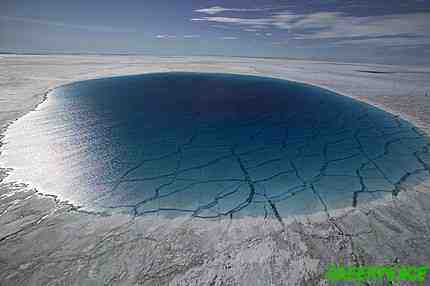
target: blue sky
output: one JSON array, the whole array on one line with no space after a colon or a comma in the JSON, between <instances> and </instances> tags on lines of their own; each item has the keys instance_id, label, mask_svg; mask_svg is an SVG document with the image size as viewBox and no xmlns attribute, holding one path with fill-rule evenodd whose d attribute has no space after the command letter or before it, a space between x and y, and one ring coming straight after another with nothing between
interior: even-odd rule
<instances>
[{"instance_id":1,"label":"blue sky","mask_svg":"<svg viewBox=\"0 0 430 286\"><path fill-rule=\"evenodd\" d=\"M134 53L158 55L220 55L303 58L402 64L430 64L430 0L383 1L379 0L300 0L276 1L248 0L230 1L198 0L125 0L121 1L103 0L75 0L71 1L55 0L1 0L0 5L0 50L12 52Z\"/></svg>"}]
</instances>

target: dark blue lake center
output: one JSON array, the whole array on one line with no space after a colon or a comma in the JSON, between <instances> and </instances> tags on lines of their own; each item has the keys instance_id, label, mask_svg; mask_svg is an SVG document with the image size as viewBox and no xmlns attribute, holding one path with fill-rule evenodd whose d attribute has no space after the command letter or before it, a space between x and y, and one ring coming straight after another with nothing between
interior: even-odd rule
<instances>
[{"instance_id":1,"label":"dark blue lake center","mask_svg":"<svg viewBox=\"0 0 430 286\"><path fill-rule=\"evenodd\" d=\"M47 100L36 109L13 124L6 134L3 158L4 165L14 167L10 178L33 184L44 193L53 194L89 210L106 211L124 211L139 215L147 214L186 215L209 218L250 215L255 216L303 214L362 204L393 192L397 183L408 174L422 167L422 162L429 162L429 156L423 150L428 147L430 140L411 124L393 115L366 104L321 88L283 80L242 75L186 73L160 73L83 81L60 87L49 93Z\"/></svg>"}]
</instances>

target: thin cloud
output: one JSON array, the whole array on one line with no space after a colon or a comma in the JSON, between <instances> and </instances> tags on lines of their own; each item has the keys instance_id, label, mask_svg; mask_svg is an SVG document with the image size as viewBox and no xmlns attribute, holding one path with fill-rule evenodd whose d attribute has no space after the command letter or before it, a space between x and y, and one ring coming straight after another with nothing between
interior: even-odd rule
<instances>
[{"instance_id":1,"label":"thin cloud","mask_svg":"<svg viewBox=\"0 0 430 286\"><path fill-rule=\"evenodd\" d=\"M247 28L243 29L243 31L250 32L257 32L258 30L259 29L251 28Z\"/></svg>"},{"instance_id":2,"label":"thin cloud","mask_svg":"<svg viewBox=\"0 0 430 286\"><path fill-rule=\"evenodd\" d=\"M288 11L274 13L270 17L256 18L227 17L211 16L206 16L198 18L194 18L190 19L191 21L210 22L247 26L250 26L253 30L262 29L269 27L276 27L282 29L287 29L291 27L291 23L306 16L302 15L298 15Z\"/></svg>"},{"instance_id":3,"label":"thin cloud","mask_svg":"<svg viewBox=\"0 0 430 286\"><path fill-rule=\"evenodd\" d=\"M349 16L337 13L324 17L316 15L310 15L307 19L298 22L293 25L294 30L300 32L315 27L320 28L316 32L309 34L304 34L298 37L305 39L318 39L342 37L346 35L349 37L360 37L365 36L370 37L380 37L404 34L424 36L430 36L430 31L428 28L428 20L430 17L430 13L393 14L393 15L363 17Z\"/></svg>"},{"instance_id":4,"label":"thin cloud","mask_svg":"<svg viewBox=\"0 0 430 286\"><path fill-rule=\"evenodd\" d=\"M428 24L428 19L430 19L430 13L393 14L389 15L360 17L356 16L351 16L341 12L319 12L307 14L295 14L290 11L282 11L284 12L275 13L267 17L251 18L225 17L209 16L191 19L192 21L218 23L225 25L236 26L243 26L243 31L254 32L258 30L270 28L274 29L287 30L290 39L299 40L309 40L332 39L348 37L376 37L368 42L376 42L378 37L383 37L404 34L423 37L430 37L430 31ZM410 41L419 42L421 39L407 40ZM395 41L395 39L389 40L385 39L384 42ZM398 37L399 42L403 37ZM265 35L269 36L270 32Z\"/></svg>"},{"instance_id":5,"label":"thin cloud","mask_svg":"<svg viewBox=\"0 0 430 286\"><path fill-rule=\"evenodd\" d=\"M226 17L203 17L199 18L192 18L191 21L200 21L213 22L227 24L247 25L258 26L266 26L271 24L272 20L269 18L246 18Z\"/></svg>"},{"instance_id":6,"label":"thin cloud","mask_svg":"<svg viewBox=\"0 0 430 286\"><path fill-rule=\"evenodd\" d=\"M428 28L428 20L430 17L430 13L411 13L407 14L395 14L379 16L371 16L363 17L349 16L342 14L328 16L323 22L322 17L309 17L304 21L300 21L294 24L290 32L294 34L294 40L303 42L307 44L320 43L328 43L336 47L352 47L363 46L377 48L386 48L397 47L400 49L410 48L410 46L421 47L430 44L430 31ZM313 27L319 27L311 33L305 31Z\"/></svg>"},{"instance_id":7,"label":"thin cloud","mask_svg":"<svg viewBox=\"0 0 430 286\"><path fill-rule=\"evenodd\" d=\"M95 32L107 32L124 33L137 32L133 29L124 29L113 27L107 26L89 25L85 25L73 24L55 21L39 19L22 17L0 16L0 20L10 22L18 22L30 24L46 25L64 28L77 29Z\"/></svg>"},{"instance_id":8,"label":"thin cloud","mask_svg":"<svg viewBox=\"0 0 430 286\"><path fill-rule=\"evenodd\" d=\"M224 36L226 37L221 37L222 40L237 40L238 38L237 37L229 36Z\"/></svg>"},{"instance_id":9,"label":"thin cloud","mask_svg":"<svg viewBox=\"0 0 430 286\"><path fill-rule=\"evenodd\" d=\"M206 14L213 15L224 12L231 12L229 11L236 12L252 12L265 11L275 9L273 8L228 8L220 6L212 6L212 7L201 9L194 10L194 12L204 13Z\"/></svg>"},{"instance_id":10,"label":"thin cloud","mask_svg":"<svg viewBox=\"0 0 430 286\"><path fill-rule=\"evenodd\" d=\"M193 34L180 36L165 34L160 34L155 36L158 39L176 39L181 38L181 37L185 39L189 39L200 38L200 35L197 35Z\"/></svg>"},{"instance_id":11,"label":"thin cloud","mask_svg":"<svg viewBox=\"0 0 430 286\"><path fill-rule=\"evenodd\" d=\"M174 39L177 37L174 35L160 34L161 35L156 35L156 38L159 39Z\"/></svg>"},{"instance_id":12,"label":"thin cloud","mask_svg":"<svg viewBox=\"0 0 430 286\"><path fill-rule=\"evenodd\" d=\"M395 35L383 37L367 37L363 38L357 37L341 39L337 39L334 43L338 46L359 45L387 46L409 46L414 45L418 46L423 45L430 45L430 37L421 37L405 35L399 34L400 35Z\"/></svg>"}]
</instances>

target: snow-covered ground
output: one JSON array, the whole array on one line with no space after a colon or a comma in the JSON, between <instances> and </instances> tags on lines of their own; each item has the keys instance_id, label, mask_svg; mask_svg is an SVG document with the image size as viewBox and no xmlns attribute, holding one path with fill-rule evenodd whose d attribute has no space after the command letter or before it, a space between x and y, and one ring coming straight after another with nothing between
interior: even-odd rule
<instances>
[{"instance_id":1,"label":"snow-covered ground","mask_svg":"<svg viewBox=\"0 0 430 286\"><path fill-rule=\"evenodd\" d=\"M0 285L327 285L322 274L330 262L364 265L371 264L430 264L430 186L427 180L430 169L425 165L421 171L412 174L399 187L402 191L398 196L375 202L364 207L344 209L332 214L321 213L308 217L292 217L281 224L275 217L263 218L223 219L212 221L188 218L166 219L159 217L144 217L132 218L125 215L102 216L78 211L72 206L48 196L43 196L18 183L0 183ZM46 91L59 85L79 80L118 75L166 71L190 71L250 74L283 78L318 85L372 104L405 118L428 132L430 128L430 67L413 67L266 59L210 57L178 57L170 58L123 56L21 56L7 55L0 58L0 130L4 131L9 124L32 109L43 100ZM0 171L0 181L6 176L7 169Z\"/></svg>"}]
</instances>

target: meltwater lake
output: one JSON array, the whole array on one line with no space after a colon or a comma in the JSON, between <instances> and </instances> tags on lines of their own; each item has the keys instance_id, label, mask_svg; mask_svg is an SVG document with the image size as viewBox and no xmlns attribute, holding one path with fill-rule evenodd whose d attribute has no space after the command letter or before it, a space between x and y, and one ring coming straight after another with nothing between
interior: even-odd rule
<instances>
[{"instance_id":1,"label":"meltwater lake","mask_svg":"<svg viewBox=\"0 0 430 286\"><path fill-rule=\"evenodd\" d=\"M90 211L127 212L136 215L156 214L168 216L189 215L206 218L277 215L282 216L305 214L363 204L399 191L398 185L410 175L430 163L428 152L430 140L424 133L400 118L369 105L318 87L277 79L242 75L172 72L100 79L78 82L56 88L47 95L47 99L34 110L12 124L6 132L1 149L0 167L12 168L8 180L27 183L44 193L53 195Z\"/></svg>"}]
</instances>

